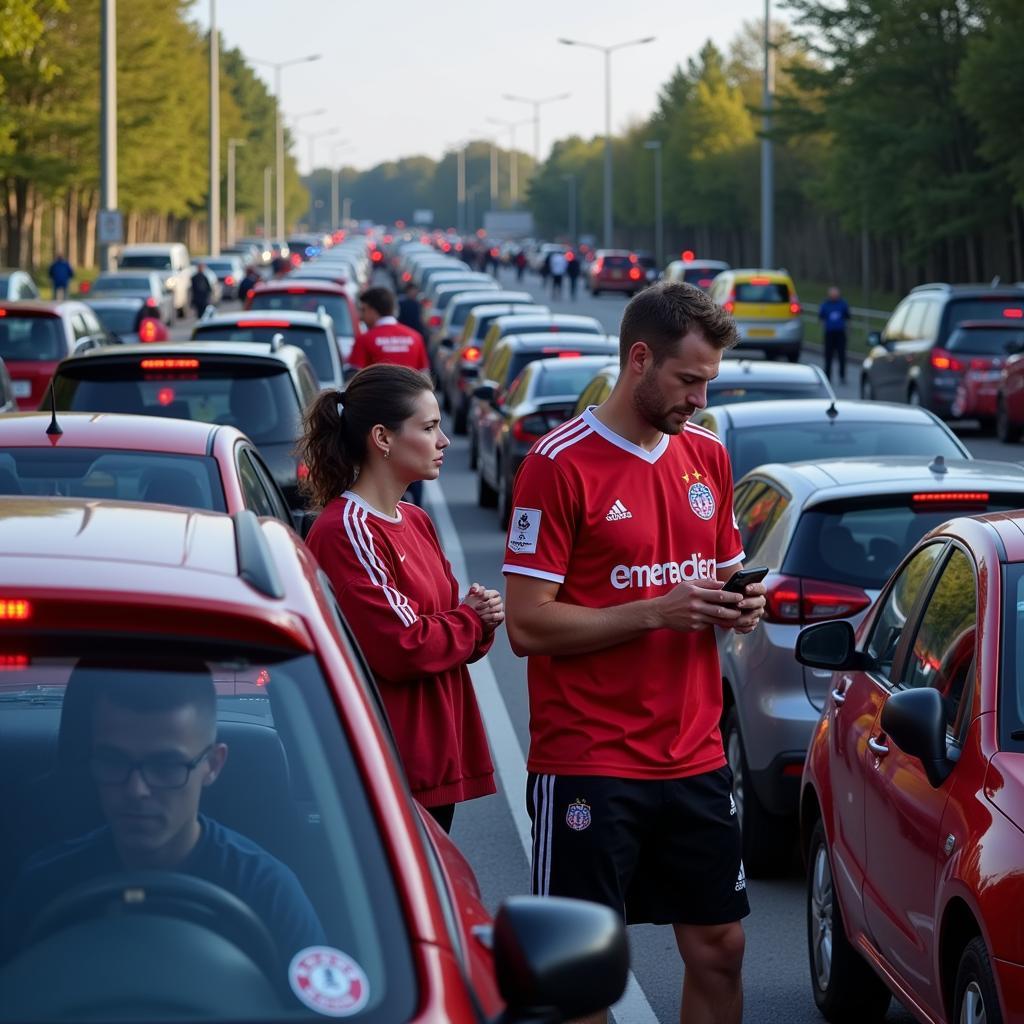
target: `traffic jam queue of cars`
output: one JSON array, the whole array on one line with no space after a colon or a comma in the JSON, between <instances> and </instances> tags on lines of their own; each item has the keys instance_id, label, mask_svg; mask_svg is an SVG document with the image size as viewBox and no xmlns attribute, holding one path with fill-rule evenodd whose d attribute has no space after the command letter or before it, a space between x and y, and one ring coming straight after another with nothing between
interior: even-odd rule
<instances>
[{"instance_id":1,"label":"traffic jam queue of cars","mask_svg":"<svg viewBox=\"0 0 1024 1024\"><path fill-rule=\"evenodd\" d=\"M252 289L239 312L206 311L185 341L166 341L184 256L169 246L136 254L107 290L84 302L0 301L0 410L23 409L0 417L0 717L4 829L0 902L7 907L0 958L0 1022L193 1017L262 1021L352 1016L365 1021L571 1021L605 1009L624 992L629 961L623 925L611 911L586 903L515 896L489 917L468 862L408 793L377 690L325 578L301 540L311 523L298 489L306 468L294 455L304 407L325 387L340 387L359 323L354 300L377 268L417 287L436 385L477 475L477 502L506 524L516 469L540 436L607 397L618 376L617 341L592 317L564 315L462 262L455 236L374 233L338 241L296 236L275 246L296 269ZM802 308L788 275L686 256L663 275L701 287L736 316L741 337L692 420L729 451L747 565L766 568L767 614L753 635L722 634L723 734L749 877L787 873L803 853L811 993L828 1021L881 1021L893 996L923 1022L1024 1021L1024 936L1017 922L1024 893L1024 705L1018 686L1024 625L1024 468L974 458L944 419L973 415L1011 442L1024 418L1024 289L918 288L897 308L863 363L860 401L838 400L822 371L801 361ZM202 793L202 818L237 830L284 866L284 909L252 905L192 875L146 871L82 878L52 899L34 853L93 832L112 817L140 835L196 818ZM216 742L178 734L173 752L139 731L140 710L178 707L184 699L216 721ZM590 290L632 293L644 284L628 251L597 252L586 270ZM144 787L148 810L112 804L103 780ZM61 984L38 983L59 962Z\"/></svg>"}]
</instances>

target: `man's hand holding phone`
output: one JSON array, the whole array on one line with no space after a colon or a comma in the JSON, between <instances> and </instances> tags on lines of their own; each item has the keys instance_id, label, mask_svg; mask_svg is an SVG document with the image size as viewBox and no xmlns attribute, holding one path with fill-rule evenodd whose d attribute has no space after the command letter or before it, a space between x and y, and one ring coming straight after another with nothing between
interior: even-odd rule
<instances>
[{"instance_id":1,"label":"man's hand holding phone","mask_svg":"<svg viewBox=\"0 0 1024 1024\"><path fill-rule=\"evenodd\" d=\"M730 622L723 622L720 628L732 628L736 633L747 634L753 632L764 613L766 602L766 588L763 581L769 571L768 567L739 568L724 585L723 591L742 595L743 599L735 608L741 613L740 617Z\"/></svg>"}]
</instances>

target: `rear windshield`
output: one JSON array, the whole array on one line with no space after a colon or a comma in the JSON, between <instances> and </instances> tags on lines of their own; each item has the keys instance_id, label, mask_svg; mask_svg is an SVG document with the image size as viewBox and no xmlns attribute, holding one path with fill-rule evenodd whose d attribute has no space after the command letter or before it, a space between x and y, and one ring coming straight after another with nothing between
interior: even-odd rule
<instances>
[{"instance_id":1,"label":"rear windshield","mask_svg":"<svg viewBox=\"0 0 1024 1024\"><path fill-rule=\"evenodd\" d=\"M441 291L437 294L433 304L435 311L440 312L444 311L452 301L454 297L464 291L474 291L485 292L495 290L486 286L480 287L467 287L461 286L454 289ZM484 298L479 301L483 302Z\"/></svg>"},{"instance_id":2,"label":"rear windshield","mask_svg":"<svg viewBox=\"0 0 1024 1024\"><path fill-rule=\"evenodd\" d=\"M627 268L631 266L633 261L627 256L606 256L602 259L604 268L615 269Z\"/></svg>"},{"instance_id":3,"label":"rear windshield","mask_svg":"<svg viewBox=\"0 0 1024 1024\"><path fill-rule=\"evenodd\" d=\"M745 303L788 303L790 298L789 287L783 283L763 283L746 282L735 284L735 301Z\"/></svg>"},{"instance_id":4,"label":"rear windshield","mask_svg":"<svg viewBox=\"0 0 1024 1024\"><path fill-rule=\"evenodd\" d=\"M562 327L546 322L541 322L533 324L509 326L503 331L503 336L514 335L530 335L540 333L551 333L556 334L562 332L570 331L575 334L602 334L603 332L599 325L587 324Z\"/></svg>"},{"instance_id":5,"label":"rear windshield","mask_svg":"<svg viewBox=\"0 0 1024 1024\"><path fill-rule=\"evenodd\" d=\"M131 1020L139 1024L324 1022L317 996L354 1021L379 1024L411 1019L419 1002L410 948L389 864L355 759L316 656L257 650L231 640L207 651L185 638L167 636L140 642L118 637L8 634L0 641L0 728L6 838L0 853L0 957L4 1020L30 1024ZM61 965L59 983L40 984L55 963Z\"/></svg>"},{"instance_id":6,"label":"rear windshield","mask_svg":"<svg viewBox=\"0 0 1024 1024\"><path fill-rule=\"evenodd\" d=\"M977 329L964 328L954 331L945 347L950 351L971 355L998 355L1018 351L1024 348L1024 327L1019 328Z\"/></svg>"},{"instance_id":7,"label":"rear windshield","mask_svg":"<svg viewBox=\"0 0 1024 1024\"><path fill-rule=\"evenodd\" d=\"M235 426L258 444L292 443L299 437L301 414L298 398L286 368L229 360L197 359L199 367L179 369L142 369L142 361L93 361L71 359L55 382L57 409L72 411L132 413L184 419Z\"/></svg>"},{"instance_id":8,"label":"rear windshield","mask_svg":"<svg viewBox=\"0 0 1024 1024\"><path fill-rule=\"evenodd\" d=\"M1018 508L1021 499L1005 495L992 495L988 503L955 506L915 508L907 495L896 499L888 497L880 502L831 503L806 511L800 519L781 571L796 576L852 585L876 591L883 586L904 556L928 531L958 515L972 515Z\"/></svg>"},{"instance_id":9,"label":"rear windshield","mask_svg":"<svg viewBox=\"0 0 1024 1024\"><path fill-rule=\"evenodd\" d=\"M540 376L535 386L534 395L539 398L557 396L578 396L593 377L595 372L593 364L584 364L572 359L566 359L562 365L547 368Z\"/></svg>"},{"instance_id":10,"label":"rear windshield","mask_svg":"<svg viewBox=\"0 0 1024 1024\"><path fill-rule=\"evenodd\" d=\"M119 257L118 266L128 268L144 268L160 270L167 270L171 269L170 257L162 254L126 254Z\"/></svg>"},{"instance_id":11,"label":"rear windshield","mask_svg":"<svg viewBox=\"0 0 1024 1024\"><path fill-rule=\"evenodd\" d=\"M154 502L224 512L226 507L216 461L209 457L151 453L142 451L118 451L57 447L0 449L0 495L58 496L105 500Z\"/></svg>"},{"instance_id":12,"label":"rear windshield","mask_svg":"<svg viewBox=\"0 0 1024 1024\"><path fill-rule=\"evenodd\" d=\"M838 421L832 425L801 423L774 425L762 424L733 432L731 443L734 478L738 479L752 468L767 463L781 463L878 455L914 455L927 456L942 455L946 458L964 458L963 451L942 426L937 424L875 423L859 421L844 425Z\"/></svg>"},{"instance_id":13,"label":"rear windshield","mask_svg":"<svg viewBox=\"0 0 1024 1024\"><path fill-rule=\"evenodd\" d=\"M514 354L509 364L506 381L512 381L528 364L540 359L547 359L560 356L558 351L525 351ZM578 355L593 355L606 354L601 352L589 351L584 347L567 347L568 351L574 352ZM578 391L582 389L593 374L593 367L586 373L581 372L582 378ZM572 356L565 356L567 362L571 360Z\"/></svg>"},{"instance_id":14,"label":"rear windshield","mask_svg":"<svg viewBox=\"0 0 1024 1024\"><path fill-rule=\"evenodd\" d=\"M208 260L204 261L207 267L213 270L230 274L236 270L236 266L233 261L225 260Z\"/></svg>"},{"instance_id":15,"label":"rear windshield","mask_svg":"<svg viewBox=\"0 0 1024 1024\"><path fill-rule=\"evenodd\" d=\"M716 269L704 268L689 268L684 271L683 280L687 283L695 285L703 289L709 288L715 278L721 271Z\"/></svg>"},{"instance_id":16,"label":"rear windshield","mask_svg":"<svg viewBox=\"0 0 1024 1024\"><path fill-rule=\"evenodd\" d=\"M977 320L995 320L1006 319L1012 325L1020 326L1024 321L1024 290L1019 298L996 297L986 298L965 298L951 300L947 307L947 330L951 331L955 325L964 321Z\"/></svg>"},{"instance_id":17,"label":"rear windshield","mask_svg":"<svg viewBox=\"0 0 1024 1024\"><path fill-rule=\"evenodd\" d=\"M331 340L324 330L294 326L246 327L222 327L197 325L193 331L193 340L221 340L270 344L275 334L283 335L285 343L302 349L311 363L318 379L323 383L336 383L334 365L331 359Z\"/></svg>"},{"instance_id":18,"label":"rear windshield","mask_svg":"<svg viewBox=\"0 0 1024 1024\"><path fill-rule=\"evenodd\" d=\"M355 333L348 303L344 297L330 294L319 294L314 291L306 291L296 288L295 292L258 292L253 295L250 309L255 309L315 312L321 307L332 318L336 335L353 336Z\"/></svg>"},{"instance_id":19,"label":"rear windshield","mask_svg":"<svg viewBox=\"0 0 1024 1024\"><path fill-rule=\"evenodd\" d=\"M0 357L6 361L53 361L62 359L67 353L63 322L57 317L20 315L10 307L0 319Z\"/></svg>"},{"instance_id":20,"label":"rear windshield","mask_svg":"<svg viewBox=\"0 0 1024 1024\"><path fill-rule=\"evenodd\" d=\"M826 387L822 382L796 382L789 384L740 386L729 384L718 387L713 384L709 385L707 393L708 405L713 405L784 399L809 399L831 397Z\"/></svg>"},{"instance_id":21,"label":"rear windshield","mask_svg":"<svg viewBox=\"0 0 1024 1024\"><path fill-rule=\"evenodd\" d=\"M101 276L96 279L92 291L121 291L136 292L143 291L148 293L152 288L152 283L149 277L144 275L112 276Z\"/></svg>"},{"instance_id":22,"label":"rear windshield","mask_svg":"<svg viewBox=\"0 0 1024 1024\"><path fill-rule=\"evenodd\" d=\"M114 333L122 334L133 333L137 330L144 306L121 306L105 308L92 305L91 306L105 328Z\"/></svg>"}]
</instances>

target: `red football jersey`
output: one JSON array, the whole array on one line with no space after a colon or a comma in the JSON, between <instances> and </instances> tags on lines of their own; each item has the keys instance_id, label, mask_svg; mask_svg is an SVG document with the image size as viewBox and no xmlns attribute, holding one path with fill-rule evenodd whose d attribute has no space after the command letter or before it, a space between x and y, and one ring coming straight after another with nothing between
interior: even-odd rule
<instances>
[{"instance_id":1,"label":"red football jersey","mask_svg":"<svg viewBox=\"0 0 1024 1024\"><path fill-rule=\"evenodd\" d=\"M715 434L689 423L678 436L665 435L657 447L648 452L613 432L588 410L536 442L517 475L503 572L525 574L561 584L558 601L589 607L605 607L663 595L681 581L716 578L717 568L739 564L745 555L733 515L733 478L727 453ZM531 744L528 766L535 773L657 779L681 777L713 770L725 764L719 729L723 695L714 627L696 632L650 631L629 642L580 656L530 656L528 668Z\"/></svg>"},{"instance_id":2,"label":"red football jersey","mask_svg":"<svg viewBox=\"0 0 1024 1024\"><path fill-rule=\"evenodd\" d=\"M360 368L379 363L402 365L425 372L429 370L429 362L422 336L415 330L399 323L392 317L382 317L373 328L357 336L348 360L351 365Z\"/></svg>"}]
</instances>

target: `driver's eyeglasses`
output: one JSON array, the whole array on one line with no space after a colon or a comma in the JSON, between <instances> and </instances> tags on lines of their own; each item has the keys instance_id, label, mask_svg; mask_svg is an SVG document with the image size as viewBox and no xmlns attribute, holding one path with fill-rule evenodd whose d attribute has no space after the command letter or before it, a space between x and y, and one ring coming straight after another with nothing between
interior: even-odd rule
<instances>
[{"instance_id":1,"label":"driver's eyeglasses","mask_svg":"<svg viewBox=\"0 0 1024 1024\"><path fill-rule=\"evenodd\" d=\"M100 785L122 785L127 783L133 772L137 769L147 786L154 789L177 789L185 786L192 772L210 753L213 748L211 743L197 757L190 761L159 759L136 761L112 752L97 752L92 754L89 762L93 779Z\"/></svg>"}]
</instances>

